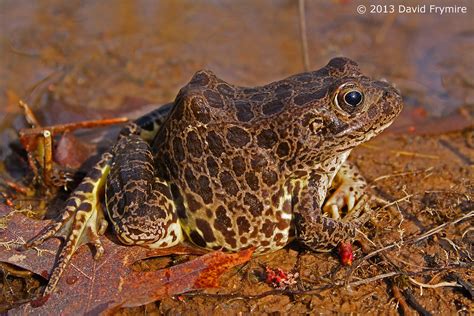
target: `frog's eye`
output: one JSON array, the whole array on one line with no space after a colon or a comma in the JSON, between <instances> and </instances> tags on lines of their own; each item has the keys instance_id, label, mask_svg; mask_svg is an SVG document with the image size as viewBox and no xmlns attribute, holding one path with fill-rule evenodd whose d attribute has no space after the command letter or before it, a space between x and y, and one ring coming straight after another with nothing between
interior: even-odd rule
<instances>
[{"instance_id":1,"label":"frog's eye","mask_svg":"<svg viewBox=\"0 0 474 316\"><path fill-rule=\"evenodd\" d=\"M364 96L362 92L358 89L354 87L346 87L337 92L335 99L336 104L343 110L348 113L351 114L356 111L358 106L362 104L364 100Z\"/></svg>"}]
</instances>

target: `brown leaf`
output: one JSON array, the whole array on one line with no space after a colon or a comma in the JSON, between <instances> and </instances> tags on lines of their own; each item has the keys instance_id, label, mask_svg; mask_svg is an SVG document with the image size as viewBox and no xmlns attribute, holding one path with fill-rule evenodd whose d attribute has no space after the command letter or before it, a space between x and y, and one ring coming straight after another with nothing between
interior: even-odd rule
<instances>
[{"instance_id":1,"label":"brown leaf","mask_svg":"<svg viewBox=\"0 0 474 316\"><path fill-rule=\"evenodd\" d=\"M61 137L54 152L54 160L62 166L74 169L77 169L94 153L95 149L93 145L85 143L70 133L66 132Z\"/></svg>"},{"instance_id":2,"label":"brown leaf","mask_svg":"<svg viewBox=\"0 0 474 316\"><path fill-rule=\"evenodd\" d=\"M0 261L9 263L33 272L46 278L51 271L55 260L55 255L59 245L59 239L51 239L47 241L40 247L23 251L18 250L26 241L37 233L45 226L45 222L33 220L25 216L22 212L13 210L5 205L0 204Z\"/></svg>"},{"instance_id":3,"label":"brown leaf","mask_svg":"<svg viewBox=\"0 0 474 316\"><path fill-rule=\"evenodd\" d=\"M112 310L122 307L142 305L159 299L168 295L173 295L200 288L218 286L218 279L222 273L234 266L248 261L254 250L248 250L234 254L225 254L221 252L210 253L191 261L169 268L151 272L133 272L130 267L135 261L146 258L150 254L157 255L159 252L140 247L128 247L116 244L106 237L101 237L105 252L101 259L94 260L89 247L82 247L76 252L58 284L57 289L46 301L41 301L42 305L35 307L30 304L25 304L11 311L15 314L83 314L87 313L98 314L108 309ZM0 206L0 261L10 263L47 277L53 267L59 243L56 239L50 240L40 247L38 251L31 249L21 252L13 248L37 233L47 223L28 218L17 211L13 211L4 205ZM186 248L177 247L177 253L184 253ZM167 249L166 254L171 253L172 249Z\"/></svg>"},{"instance_id":4,"label":"brown leaf","mask_svg":"<svg viewBox=\"0 0 474 316\"><path fill-rule=\"evenodd\" d=\"M180 294L191 290L205 288L214 288L219 286L219 279L221 275L234 266L247 262L251 257L253 253L253 249L248 249L240 252L231 254L218 251L212 252L185 263L165 269L155 271L140 273L136 272L129 275L123 281L121 285L120 292L116 299L109 308L118 307L131 307L143 305L157 300L165 296Z\"/></svg>"}]
</instances>

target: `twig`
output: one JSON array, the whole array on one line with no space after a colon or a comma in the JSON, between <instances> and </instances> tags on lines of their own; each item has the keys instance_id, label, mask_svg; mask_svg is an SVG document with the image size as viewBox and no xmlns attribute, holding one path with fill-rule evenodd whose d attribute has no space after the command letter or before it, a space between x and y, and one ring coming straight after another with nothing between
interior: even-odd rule
<instances>
[{"instance_id":1,"label":"twig","mask_svg":"<svg viewBox=\"0 0 474 316\"><path fill-rule=\"evenodd\" d=\"M420 315L425 316L431 316L432 314L423 307L416 299L413 295L410 289L406 289L403 293L409 305L415 309Z\"/></svg>"},{"instance_id":2,"label":"twig","mask_svg":"<svg viewBox=\"0 0 474 316\"><path fill-rule=\"evenodd\" d=\"M440 157L438 156L413 152L397 150L390 150L390 152L395 154L398 156L405 156L421 158L434 159L439 159ZM359 146L365 147L370 149L381 150L385 150L385 148L382 149L381 147L373 145L367 144L362 144Z\"/></svg>"},{"instance_id":3,"label":"twig","mask_svg":"<svg viewBox=\"0 0 474 316\"><path fill-rule=\"evenodd\" d=\"M401 198L391 202L387 204L380 208L380 210L384 210L386 208L395 204L399 204L398 203L406 200L414 196L414 194L409 194Z\"/></svg>"},{"instance_id":4,"label":"twig","mask_svg":"<svg viewBox=\"0 0 474 316\"><path fill-rule=\"evenodd\" d=\"M86 121L84 121L73 123L60 124L56 125L39 128L21 129L20 132L20 136L38 135L42 135L45 130L49 130L53 135L64 132L69 131L73 131L77 129L100 127L111 125L124 123L128 121L128 118L122 117L118 117L120 118L105 119Z\"/></svg>"},{"instance_id":5,"label":"twig","mask_svg":"<svg viewBox=\"0 0 474 316\"><path fill-rule=\"evenodd\" d=\"M423 158L433 159L437 159L441 158L438 156L425 154L415 153L417 152L399 151L392 150L390 151L394 153L398 156L405 156Z\"/></svg>"},{"instance_id":6,"label":"twig","mask_svg":"<svg viewBox=\"0 0 474 316\"><path fill-rule=\"evenodd\" d=\"M403 274L400 272L390 272L388 273L387 273L368 278L358 281L351 282L346 285L350 286L357 286L369 283L387 278L398 275Z\"/></svg>"},{"instance_id":7,"label":"twig","mask_svg":"<svg viewBox=\"0 0 474 316\"><path fill-rule=\"evenodd\" d=\"M404 297L397 285L393 283L392 286L392 292L393 296L397 301L402 310L404 315L409 315L410 313L410 309L407 303L406 302Z\"/></svg>"},{"instance_id":8,"label":"twig","mask_svg":"<svg viewBox=\"0 0 474 316\"><path fill-rule=\"evenodd\" d=\"M417 281L411 277L408 277L409 280L414 284L421 287L422 288L429 288L448 287L461 287L463 286L456 282L441 282L433 285L422 283Z\"/></svg>"},{"instance_id":9,"label":"twig","mask_svg":"<svg viewBox=\"0 0 474 316\"><path fill-rule=\"evenodd\" d=\"M391 174L380 176L371 181L371 183L372 183L385 179L389 178L394 177L409 175L414 175L420 173L425 173L432 170L433 168L434 167L429 167L429 168L422 170L418 170L406 172L396 172Z\"/></svg>"},{"instance_id":10,"label":"twig","mask_svg":"<svg viewBox=\"0 0 474 316\"><path fill-rule=\"evenodd\" d=\"M28 123L34 127L40 127L41 125L36 117L34 113L26 102L19 100L18 105L19 103L20 109L21 107L24 112L24 116Z\"/></svg>"},{"instance_id":11,"label":"twig","mask_svg":"<svg viewBox=\"0 0 474 316\"><path fill-rule=\"evenodd\" d=\"M299 0L298 4L299 8L299 14L300 30L301 46L303 58L304 68L305 71L309 71L310 68L309 61L308 45L307 38L306 20L305 13L305 0Z\"/></svg>"},{"instance_id":12,"label":"twig","mask_svg":"<svg viewBox=\"0 0 474 316\"><path fill-rule=\"evenodd\" d=\"M28 188L20 184L4 178L2 178L1 181L8 187L16 191L17 192L24 194L27 194L28 192Z\"/></svg>"}]
</instances>

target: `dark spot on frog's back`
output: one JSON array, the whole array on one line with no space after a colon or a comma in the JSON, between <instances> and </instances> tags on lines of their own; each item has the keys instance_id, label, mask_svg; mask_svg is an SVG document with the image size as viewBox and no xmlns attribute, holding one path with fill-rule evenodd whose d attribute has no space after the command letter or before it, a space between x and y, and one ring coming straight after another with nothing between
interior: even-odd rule
<instances>
[{"instance_id":1,"label":"dark spot on frog's back","mask_svg":"<svg viewBox=\"0 0 474 316\"><path fill-rule=\"evenodd\" d=\"M251 109L251 105L247 101L237 100L239 101L235 101L234 106L236 110L236 115L238 120L242 122L247 122L251 120L254 116L254 114Z\"/></svg>"},{"instance_id":2,"label":"dark spot on frog's back","mask_svg":"<svg viewBox=\"0 0 474 316\"><path fill-rule=\"evenodd\" d=\"M254 191L258 191L259 189L259 182L258 178L255 174L254 172L247 172L245 175L246 181L249 187Z\"/></svg>"},{"instance_id":3,"label":"dark spot on frog's back","mask_svg":"<svg viewBox=\"0 0 474 316\"><path fill-rule=\"evenodd\" d=\"M348 61L347 59L339 57L338 57L331 59L327 65L333 68L341 69L345 66Z\"/></svg>"},{"instance_id":4,"label":"dark spot on frog's back","mask_svg":"<svg viewBox=\"0 0 474 316\"><path fill-rule=\"evenodd\" d=\"M207 99L208 103L211 107L218 108L222 108L224 105L224 103L220 94L217 92L213 90L207 90L203 92L204 97Z\"/></svg>"},{"instance_id":5,"label":"dark spot on frog's back","mask_svg":"<svg viewBox=\"0 0 474 316\"><path fill-rule=\"evenodd\" d=\"M217 85L217 90L223 95L228 97L233 98L235 93L234 88L229 85L225 83L224 83Z\"/></svg>"},{"instance_id":6,"label":"dark spot on frog's back","mask_svg":"<svg viewBox=\"0 0 474 316\"><path fill-rule=\"evenodd\" d=\"M209 243L214 242L216 239L214 235L210 225L209 224L206 220L201 219L197 218L199 219L196 219L196 224L197 228L201 231L205 241Z\"/></svg>"},{"instance_id":7,"label":"dark spot on frog's back","mask_svg":"<svg viewBox=\"0 0 474 316\"><path fill-rule=\"evenodd\" d=\"M209 112L209 108L204 104L204 100L200 97L194 97L190 103L190 107L192 114L196 120L204 124L208 123L211 119Z\"/></svg>"},{"instance_id":8,"label":"dark spot on frog's back","mask_svg":"<svg viewBox=\"0 0 474 316\"><path fill-rule=\"evenodd\" d=\"M224 151L224 148L221 137L215 132L214 131L210 131L207 136L207 140L209 148L213 155L219 158Z\"/></svg>"},{"instance_id":9,"label":"dark spot on frog's back","mask_svg":"<svg viewBox=\"0 0 474 316\"><path fill-rule=\"evenodd\" d=\"M233 158L232 163L232 168L234 172L237 177L242 175L245 171L246 170L246 166L244 158L240 156L236 156L238 157Z\"/></svg>"},{"instance_id":10,"label":"dark spot on frog's back","mask_svg":"<svg viewBox=\"0 0 474 316\"><path fill-rule=\"evenodd\" d=\"M202 86L206 86L209 82L209 76L207 72L203 70L196 73L192 78L190 82L190 84Z\"/></svg>"},{"instance_id":11,"label":"dark spot on frog's back","mask_svg":"<svg viewBox=\"0 0 474 316\"><path fill-rule=\"evenodd\" d=\"M215 159L210 156L210 157L206 158L208 159L206 160L209 173L210 176L213 177L217 176L219 169L219 167Z\"/></svg>"},{"instance_id":12,"label":"dark spot on frog's back","mask_svg":"<svg viewBox=\"0 0 474 316\"><path fill-rule=\"evenodd\" d=\"M291 95L292 86L288 83L283 83L279 85L278 85L275 90L275 94L278 95L286 95L289 91Z\"/></svg>"},{"instance_id":13,"label":"dark spot on frog's back","mask_svg":"<svg viewBox=\"0 0 474 316\"><path fill-rule=\"evenodd\" d=\"M198 185L196 177L194 175L192 170L188 167L187 166L184 173L185 177L186 183L189 188L192 191L196 193L198 193Z\"/></svg>"},{"instance_id":14,"label":"dark spot on frog's back","mask_svg":"<svg viewBox=\"0 0 474 316\"><path fill-rule=\"evenodd\" d=\"M227 171L225 171L220 174L220 180L222 186L228 195L233 196L237 195L237 194L239 190L237 184L234 180L231 173Z\"/></svg>"},{"instance_id":15,"label":"dark spot on frog's back","mask_svg":"<svg viewBox=\"0 0 474 316\"><path fill-rule=\"evenodd\" d=\"M267 219L266 219L262 226L261 230L267 238L271 237L276 226L276 224Z\"/></svg>"},{"instance_id":16,"label":"dark spot on frog's back","mask_svg":"<svg viewBox=\"0 0 474 316\"><path fill-rule=\"evenodd\" d=\"M265 92L259 92L261 93L257 93L251 96L250 99L253 101L262 101L269 96L269 93Z\"/></svg>"},{"instance_id":17,"label":"dark spot on frog's back","mask_svg":"<svg viewBox=\"0 0 474 316\"><path fill-rule=\"evenodd\" d=\"M208 177L204 176L200 176L198 181L199 183L199 190L198 194L203 198L204 203L208 204L212 203L213 199L213 192L210 186L210 181Z\"/></svg>"},{"instance_id":18,"label":"dark spot on frog's back","mask_svg":"<svg viewBox=\"0 0 474 316\"><path fill-rule=\"evenodd\" d=\"M189 208L189 209L193 214L203 206L197 201L196 200L192 194L187 194L186 198L187 204Z\"/></svg>"},{"instance_id":19,"label":"dark spot on frog's back","mask_svg":"<svg viewBox=\"0 0 474 316\"><path fill-rule=\"evenodd\" d=\"M262 178L263 182L269 186L270 186L274 184L278 181L278 177L277 173L271 170L265 169L262 174Z\"/></svg>"},{"instance_id":20,"label":"dark spot on frog's back","mask_svg":"<svg viewBox=\"0 0 474 316\"><path fill-rule=\"evenodd\" d=\"M358 67L357 63L347 58L341 57L337 57L330 60L327 66L333 68L342 72L347 70L350 69L357 71L359 70Z\"/></svg>"},{"instance_id":21,"label":"dark spot on frog's back","mask_svg":"<svg viewBox=\"0 0 474 316\"><path fill-rule=\"evenodd\" d=\"M279 144L277 148L277 155L281 158L285 157L289 155L290 148L288 143L287 142L283 142Z\"/></svg>"},{"instance_id":22,"label":"dark spot on frog's back","mask_svg":"<svg viewBox=\"0 0 474 316\"><path fill-rule=\"evenodd\" d=\"M264 148L270 149L276 143L278 139L278 135L273 131L270 129L264 129L259 135L258 133L257 139L258 145Z\"/></svg>"},{"instance_id":23,"label":"dark spot on frog's back","mask_svg":"<svg viewBox=\"0 0 474 316\"><path fill-rule=\"evenodd\" d=\"M237 127L230 127L227 132L227 139L230 145L234 147L238 147L239 148L245 146L250 140L250 136L246 131L241 128Z\"/></svg>"},{"instance_id":24,"label":"dark spot on frog's back","mask_svg":"<svg viewBox=\"0 0 474 316\"><path fill-rule=\"evenodd\" d=\"M302 94L295 96L293 100L295 104L300 106L316 101L325 97L327 93L327 89L321 89L311 93Z\"/></svg>"},{"instance_id":25,"label":"dark spot on frog's back","mask_svg":"<svg viewBox=\"0 0 474 316\"><path fill-rule=\"evenodd\" d=\"M197 158L201 157L203 151L201 141L199 137L195 131L190 131L192 132L189 132L186 139L187 147L188 150L191 155Z\"/></svg>"},{"instance_id":26,"label":"dark spot on frog's back","mask_svg":"<svg viewBox=\"0 0 474 316\"><path fill-rule=\"evenodd\" d=\"M269 102L262 105L262 113L266 115L270 115L275 114L281 112L284 107L284 104L279 100L273 100Z\"/></svg>"},{"instance_id":27,"label":"dark spot on frog's back","mask_svg":"<svg viewBox=\"0 0 474 316\"><path fill-rule=\"evenodd\" d=\"M241 216L237 218L237 223L239 235L241 235L250 231L250 224L248 220L245 217Z\"/></svg>"},{"instance_id":28,"label":"dark spot on frog's back","mask_svg":"<svg viewBox=\"0 0 474 316\"><path fill-rule=\"evenodd\" d=\"M258 154L254 156L251 161L251 165L252 169L256 172L260 172L261 170L267 166L268 162L267 158L264 155Z\"/></svg>"},{"instance_id":29,"label":"dark spot on frog's back","mask_svg":"<svg viewBox=\"0 0 474 316\"><path fill-rule=\"evenodd\" d=\"M184 160L184 150L181 139L177 137L175 137L172 142L173 144L173 149L174 159L179 162Z\"/></svg>"},{"instance_id":30,"label":"dark spot on frog's back","mask_svg":"<svg viewBox=\"0 0 474 316\"><path fill-rule=\"evenodd\" d=\"M246 193L244 197L244 204L248 206L250 212L254 217L261 216L263 211L263 205L261 201L254 195L250 193Z\"/></svg>"},{"instance_id":31,"label":"dark spot on frog's back","mask_svg":"<svg viewBox=\"0 0 474 316\"><path fill-rule=\"evenodd\" d=\"M216 211L215 216L214 228L222 233L222 235L226 236L234 233L230 230L227 229L230 227L232 227L232 223L230 218L227 216L227 212L225 208L223 206L219 206Z\"/></svg>"}]
</instances>

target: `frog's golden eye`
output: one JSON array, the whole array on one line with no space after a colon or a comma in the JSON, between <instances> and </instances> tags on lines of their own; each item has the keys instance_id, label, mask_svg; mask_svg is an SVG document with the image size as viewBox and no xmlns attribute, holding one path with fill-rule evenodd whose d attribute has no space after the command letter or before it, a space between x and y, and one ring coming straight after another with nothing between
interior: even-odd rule
<instances>
[{"instance_id":1,"label":"frog's golden eye","mask_svg":"<svg viewBox=\"0 0 474 316\"><path fill-rule=\"evenodd\" d=\"M354 113L363 102L364 100L364 95L362 91L356 87L352 86L347 86L339 90L336 94L334 100L337 106L346 112L350 114Z\"/></svg>"}]
</instances>

